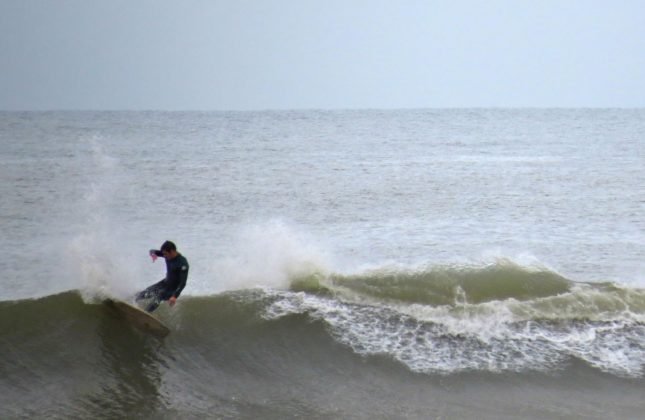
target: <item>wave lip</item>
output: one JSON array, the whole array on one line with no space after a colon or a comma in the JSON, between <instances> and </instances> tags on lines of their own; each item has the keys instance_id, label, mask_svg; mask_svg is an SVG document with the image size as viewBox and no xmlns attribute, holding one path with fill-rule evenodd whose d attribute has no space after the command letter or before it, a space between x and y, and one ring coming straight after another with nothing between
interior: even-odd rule
<instances>
[{"instance_id":1,"label":"wave lip","mask_svg":"<svg viewBox=\"0 0 645 420\"><path fill-rule=\"evenodd\" d=\"M362 295L384 300L433 305L444 305L462 302L477 303L508 299L527 300L564 293L570 290L572 282L553 272L543 269L523 267L508 261L501 261L483 267L469 266L443 266L422 270L398 270L384 269L351 276L336 275L331 277L331 285Z\"/></svg>"}]
</instances>

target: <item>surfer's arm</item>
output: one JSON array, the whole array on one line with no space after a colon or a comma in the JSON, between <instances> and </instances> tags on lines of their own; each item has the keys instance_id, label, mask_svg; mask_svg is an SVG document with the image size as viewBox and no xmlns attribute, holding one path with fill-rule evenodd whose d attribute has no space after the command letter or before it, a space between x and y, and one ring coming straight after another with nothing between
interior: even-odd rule
<instances>
[{"instance_id":1,"label":"surfer's arm","mask_svg":"<svg viewBox=\"0 0 645 420\"><path fill-rule=\"evenodd\" d=\"M179 275L180 281L174 293L173 292L173 297L178 298L180 295L185 286L187 281L188 271L186 270L182 270Z\"/></svg>"},{"instance_id":2,"label":"surfer's arm","mask_svg":"<svg viewBox=\"0 0 645 420\"><path fill-rule=\"evenodd\" d=\"M163 253L161 251L152 249L149 252L150 257L151 257L153 262L155 262L158 257L162 257L163 255Z\"/></svg>"},{"instance_id":3,"label":"surfer's arm","mask_svg":"<svg viewBox=\"0 0 645 420\"><path fill-rule=\"evenodd\" d=\"M176 288L172 294L171 298L175 298L175 299L179 297L186 284L188 275L188 264L185 262L179 266L173 274L175 274L179 280Z\"/></svg>"}]
</instances>

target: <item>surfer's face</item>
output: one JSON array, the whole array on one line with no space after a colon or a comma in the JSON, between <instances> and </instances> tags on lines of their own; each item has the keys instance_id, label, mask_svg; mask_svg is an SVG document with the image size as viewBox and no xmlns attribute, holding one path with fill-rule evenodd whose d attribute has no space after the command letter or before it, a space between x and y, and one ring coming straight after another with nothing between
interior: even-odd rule
<instances>
[{"instance_id":1,"label":"surfer's face","mask_svg":"<svg viewBox=\"0 0 645 420\"><path fill-rule=\"evenodd\" d=\"M162 250L162 254L165 259L172 259L176 257L177 255L176 251L170 250L171 251Z\"/></svg>"}]
</instances>

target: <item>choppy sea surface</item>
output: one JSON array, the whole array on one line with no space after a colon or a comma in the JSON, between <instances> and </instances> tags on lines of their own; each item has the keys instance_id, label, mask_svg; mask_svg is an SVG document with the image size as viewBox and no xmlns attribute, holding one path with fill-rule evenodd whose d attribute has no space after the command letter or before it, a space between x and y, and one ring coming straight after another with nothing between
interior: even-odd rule
<instances>
[{"instance_id":1,"label":"choppy sea surface","mask_svg":"<svg viewBox=\"0 0 645 420\"><path fill-rule=\"evenodd\" d=\"M56 418L640 418L645 406L645 109L456 109L452 110L201 112L0 112L0 225L4 243L0 268L0 400L4 417ZM153 264L146 253L169 238L191 265L187 287L174 308L164 305L154 314L172 329L163 340L139 330L101 302L106 296L127 299L166 274L162 260Z\"/></svg>"}]
</instances>

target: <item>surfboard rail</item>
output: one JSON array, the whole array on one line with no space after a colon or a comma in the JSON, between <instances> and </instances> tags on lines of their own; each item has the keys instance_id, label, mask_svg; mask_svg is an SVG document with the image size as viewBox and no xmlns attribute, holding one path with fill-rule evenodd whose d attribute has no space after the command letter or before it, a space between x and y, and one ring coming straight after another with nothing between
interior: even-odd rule
<instances>
[{"instance_id":1,"label":"surfboard rail","mask_svg":"<svg viewBox=\"0 0 645 420\"><path fill-rule=\"evenodd\" d=\"M139 329L150 333L162 338L166 336L170 333L170 329L159 320L147 312L126 302L113 298L106 298L103 302L110 307L114 309L123 317L130 321L133 325Z\"/></svg>"}]
</instances>

